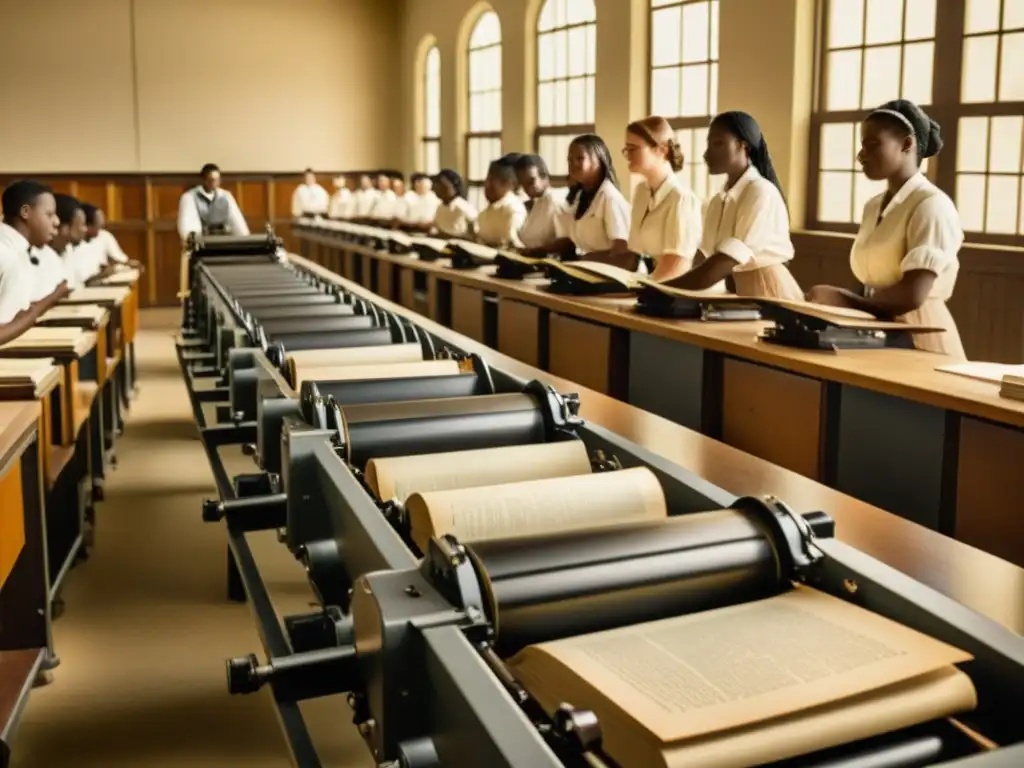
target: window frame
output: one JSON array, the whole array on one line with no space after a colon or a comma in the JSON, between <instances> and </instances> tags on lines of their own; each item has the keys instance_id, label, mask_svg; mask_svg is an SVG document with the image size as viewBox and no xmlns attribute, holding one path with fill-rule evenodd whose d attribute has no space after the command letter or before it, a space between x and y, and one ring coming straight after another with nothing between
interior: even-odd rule
<instances>
[{"instance_id":1,"label":"window frame","mask_svg":"<svg viewBox=\"0 0 1024 768\"><path fill-rule=\"evenodd\" d=\"M464 53L466 64L466 91L464 95L466 107L467 123L467 130L464 136L465 178L468 200L473 203L474 194L473 190L482 190L485 180L472 178L470 163L470 148L474 140L498 140L499 152L503 151L502 129L483 131L472 131L472 108L473 96L498 92L500 102L503 97L504 85L504 67L502 67L501 82L497 89L489 89L473 92L472 87L472 53L479 51L485 51L495 48L499 50L499 58L503 56L504 31L500 24L500 18L494 10L487 10L478 17L472 25ZM499 41L473 48L473 35L487 14L494 14L499 24ZM504 122L504 113L501 117L502 127Z\"/></svg>"},{"instance_id":2,"label":"window frame","mask_svg":"<svg viewBox=\"0 0 1024 768\"><path fill-rule=\"evenodd\" d=\"M647 61L647 114L654 114L654 78L656 70L677 69L681 72L685 67L697 65L702 62L678 62L674 64L655 66L653 62L654 50L654 14L667 8L681 7L707 0L672 0L663 5L655 7L652 0L648 0ZM660 115L668 122L674 133L684 130L707 130L715 114L698 116ZM715 181L716 177L707 174L705 166L705 174L707 178L707 193L709 197L715 193ZM717 57L703 62L709 66L719 67L721 59ZM715 92L715 107L717 112L718 96ZM721 11L721 0L719 0L719 14ZM717 75L715 80L716 86L719 81ZM687 162L693 164L688 155ZM719 16L719 37L721 33ZM688 147L684 154L689 155Z\"/></svg>"},{"instance_id":3,"label":"window frame","mask_svg":"<svg viewBox=\"0 0 1024 768\"><path fill-rule=\"evenodd\" d=\"M965 30L967 0L938 0L934 40L931 104L926 106L929 115L942 126L944 146L940 154L929 160L926 176L956 202L958 133L960 119L966 117L1024 116L1024 101L961 103L964 46L968 36ZM806 216L805 230L816 232L841 232L855 234L859 228L859 222L848 223L821 221L818 217L820 186L821 138L822 126L831 123L861 122L871 110L826 111L823 107L827 102L829 0L818 0L816 9L815 66L809 142ZM965 231L965 242L1001 246L1024 246L1024 234L1011 235L973 231ZM1019 205L1024 204L1024 173L1022 173ZM997 87L1001 63L997 58ZM997 32L980 34L1006 35L1001 29ZM1005 0L1000 1L1001 18Z\"/></svg>"},{"instance_id":4,"label":"window frame","mask_svg":"<svg viewBox=\"0 0 1024 768\"><path fill-rule=\"evenodd\" d=\"M441 78L442 74L440 48L436 42L426 52L423 62L423 100L421 105L422 125L422 134L420 138L420 155L419 164L422 168L422 172L433 175L441 170L440 163L442 108ZM429 132L430 94L431 71L430 66L431 55L436 53L437 60L437 97L438 129L437 135L433 135ZM438 160L438 167L435 171L428 166L429 147L436 147L436 153Z\"/></svg>"},{"instance_id":5,"label":"window frame","mask_svg":"<svg viewBox=\"0 0 1024 768\"><path fill-rule=\"evenodd\" d=\"M597 23L596 2L594 20L568 24L541 31L540 24L546 5L556 0L543 0L539 7L534 28L535 54L534 104L537 117L533 138L533 151L540 155L542 137L559 137L570 136L574 138L584 134L596 133L596 114L597 84L599 68L596 55L593 72L587 71L579 75L552 78L543 82L540 78L540 42L542 35L551 35L558 32L593 27L595 39L595 49L597 45ZM540 86L544 83L549 83L581 81L585 83L588 78L593 78L595 85L594 121L584 123L557 125L541 125L539 121L539 110ZM552 185L562 187L569 185L569 175L556 174L552 173L550 177Z\"/></svg>"}]
</instances>

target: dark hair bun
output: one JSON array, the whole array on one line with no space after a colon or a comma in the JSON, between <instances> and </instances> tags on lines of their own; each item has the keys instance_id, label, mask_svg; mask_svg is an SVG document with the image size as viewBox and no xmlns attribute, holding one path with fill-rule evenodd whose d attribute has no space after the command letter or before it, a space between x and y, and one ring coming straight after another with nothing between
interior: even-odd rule
<instances>
[{"instance_id":1,"label":"dark hair bun","mask_svg":"<svg viewBox=\"0 0 1024 768\"><path fill-rule=\"evenodd\" d=\"M934 156L940 152L944 145L940 125L934 120L929 120L929 127L927 141L927 146L921 148L921 157L926 158Z\"/></svg>"},{"instance_id":2,"label":"dark hair bun","mask_svg":"<svg viewBox=\"0 0 1024 768\"><path fill-rule=\"evenodd\" d=\"M678 172L683 169L685 158L682 148L676 139L672 138L667 141L666 146L667 150L666 154L666 158L674 172Z\"/></svg>"}]
</instances>

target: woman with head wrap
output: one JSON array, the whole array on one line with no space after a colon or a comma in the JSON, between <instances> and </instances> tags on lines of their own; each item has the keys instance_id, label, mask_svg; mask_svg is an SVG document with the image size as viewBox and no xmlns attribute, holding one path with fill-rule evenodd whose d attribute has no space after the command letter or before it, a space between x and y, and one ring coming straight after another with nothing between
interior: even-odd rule
<instances>
[{"instance_id":1,"label":"woman with head wrap","mask_svg":"<svg viewBox=\"0 0 1024 768\"><path fill-rule=\"evenodd\" d=\"M786 266L795 254L790 237L788 211L766 142L755 119L742 111L720 113L710 124L704 158L711 174L727 176L724 189L709 200L704 213L702 234L694 268L666 284L691 290L723 289L723 280L732 274L738 295L801 300L804 294Z\"/></svg>"},{"instance_id":2,"label":"woman with head wrap","mask_svg":"<svg viewBox=\"0 0 1024 768\"><path fill-rule=\"evenodd\" d=\"M959 267L957 255L963 241L963 231L955 205L949 197L929 181L920 170L922 159L936 155L943 146L939 125L908 100L891 101L872 112L862 124L859 160L868 179L887 181L887 190L867 202L851 253L851 271L866 288L864 296L831 286L815 286L808 294L809 301L867 311L877 316L946 329L944 333L914 334L912 346L964 359L963 347L954 320L945 303L952 295ZM902 339L896 339L895 345L910 345Z\"/></svg>"}]
</instances>

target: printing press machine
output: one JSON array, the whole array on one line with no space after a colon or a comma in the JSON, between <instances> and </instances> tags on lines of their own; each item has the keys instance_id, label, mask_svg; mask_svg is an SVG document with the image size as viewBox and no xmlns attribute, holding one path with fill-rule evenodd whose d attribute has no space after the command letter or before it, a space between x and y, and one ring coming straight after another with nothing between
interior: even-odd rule
<instances>
[{"instance_id":1,"label":"printing press machine","mask_svg":"<svg viewBox=\"0 0 1024 768\"><path fill-rule=\"evenodd\" d=\"M194 250L180 359L221 498L204 504L203 519L226 522L229 546L229 592L249 596L268 660L246 655L227 662L229 691L246 694L270 685L296 765L321 765L296 702L347 691L355 724L379 765L425 768L429 766L616 766L602 750L600 724L592 713L565 706L549 718L502 661L532 643L750 601L805 583L956 646L975 656L964 668L977 690L979 707L961 720L1000 747L985 750L944 719L775 764L788 767L894 768L938 765L974 768L1024 765L1024 638L837 540L827 511L798 514L776 498L738 498L613 433L579 418L579 397L501 372L367 293L278 262L269 238L263 247L228 239ZM450 535L431 539L425 553L413 544L402 504L374 499L362 471L371 458L570 440L584 442L596 473L648 466L662 486L671 517L656 524L462 544ZM374 348L389 344L412 346L422 361L456 360L458 374L390 379L298 381L291 355L308 350ZM278 621L246 540L247 532L272 529L304 565L323 610ZM229 480L217 449L246 444L258 471ZM216 404L217 423L207 425L201 403ZM216 387L201 387L203 377L219 377Z\"/></svg>"}]
</instances>

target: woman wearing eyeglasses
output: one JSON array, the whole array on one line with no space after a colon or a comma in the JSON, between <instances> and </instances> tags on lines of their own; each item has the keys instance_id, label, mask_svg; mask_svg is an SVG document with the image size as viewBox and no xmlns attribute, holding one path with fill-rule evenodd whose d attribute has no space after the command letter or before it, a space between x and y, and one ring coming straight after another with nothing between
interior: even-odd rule
<instances>
[{"instance_id":1,"label":"woman wearing eyeglasses","mask_svg":"<svg viewBox=\"0 0 1024 768\"><path fill-rule=\"evenodd\" d=\"M645 179L634 191L628 248L636 257L649 256L654 262L652 280L665 281L680 276L690 269L701 238L701 204L696 194L684 185L676 174L682 169L684 160L682 150L669 123L662 117L652 116L628 125L623 153L628 160L631 173L640 175Z\"/></svg>"}]
</instances>

